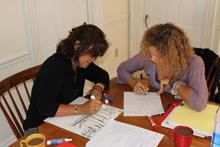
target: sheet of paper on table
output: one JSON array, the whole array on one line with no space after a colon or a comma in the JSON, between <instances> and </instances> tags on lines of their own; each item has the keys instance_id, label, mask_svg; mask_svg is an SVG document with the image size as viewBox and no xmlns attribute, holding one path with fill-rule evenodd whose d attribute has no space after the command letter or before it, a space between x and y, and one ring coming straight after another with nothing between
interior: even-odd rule
<instances>
[{"instance_id":1,"label":"sheet of paper on table","mask_svg":"<svg viewBox=\"0 0 220 147\"><path fill-rule=\"evenodd\" d=\"M134 92L124 92L124 116L138 116L155 115L164 113L164 111L161 100L160 96L158 95L154 92L149 92L145 95L146 94L138 94Z\"/></svg>"},{"instance_id":2,"label":"sheet of paper on table","mask_svg":"<svg viewBox=\"0 0 220 147\"><path fill-rule=\"evenodd\" d=\"M138 127L120 122L119 121L111 120L106 126L102 128L102 130L95 135L88 143L87 141L86 147L157 147L164 135L148 130Z\"/></svg>"},{"instance_id":3,"label":"sheet of paper on table","mask_svg":"<svg viewBox=\"0 0 220 147\"><path fill-rule=\"evenodd\" d=\"M103 104L103 105L99 111L97 113L88 115L76 115L61 117L51 117L46 119L45 122L47 122L67 130L80 135L89 139L91 138L105 126L110 120L114 119L122 113L122 110L118 108ZM80 104L84 103L89 100L88 99L81 97L79 97L70 104Z\"/></svg>"}]
</instances>

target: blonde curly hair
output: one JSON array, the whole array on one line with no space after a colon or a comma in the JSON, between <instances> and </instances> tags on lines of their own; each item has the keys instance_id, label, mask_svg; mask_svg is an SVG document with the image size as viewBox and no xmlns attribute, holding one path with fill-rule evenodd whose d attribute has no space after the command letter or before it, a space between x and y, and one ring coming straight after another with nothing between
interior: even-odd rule
<instances>
[{"instance_id":1,"label":"blonde curly hair","mask_svg":"<svg viewBox=\"0 0 220 147\"><path fill-rule=\"evenodd\" d=\"M190 57L194 54L194 50L193 49L190 45L189 41L186 35L183 30L182 30L173 24L171 23L166 23L164 24L158 24L153 26L145 31L141 44L142 53L143 52L148 56L146 57L150 58L149 47L152 46L156 47L157 51L161 56L165 67L169 69L170 69L173 76L180 76L181 73L186 71Z\"/></svg>"}]
</instances>

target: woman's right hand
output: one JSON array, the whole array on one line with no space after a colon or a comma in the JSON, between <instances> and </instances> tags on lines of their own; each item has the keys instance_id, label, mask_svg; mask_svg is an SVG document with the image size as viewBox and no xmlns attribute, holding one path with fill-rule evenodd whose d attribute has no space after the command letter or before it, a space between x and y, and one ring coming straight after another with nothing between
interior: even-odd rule
<instances>
[{"instance_id":1,"label":"woman's right hand","mask_svg":"<svg viewBox=\"0 0 220 147\"><path fill-rule=\"evenodd\" d=\"M90 114L95 113L101 108L102 104L103 103L99 100L94 99L96 100L91 100L79 106L79 114Z\"/></svg>"},{"instance_id":2,"label":"woman's right hand","mask_svg":"<svg viewBox=\"0 0 220 147\"><path fill-rule=\"evenodd\" d=\"M148 86L143 84L144 83L140 81L136 83L133 88L133 91L139 94L144 94L148 92L149 90Z\"/></svg>"}]
</instances>

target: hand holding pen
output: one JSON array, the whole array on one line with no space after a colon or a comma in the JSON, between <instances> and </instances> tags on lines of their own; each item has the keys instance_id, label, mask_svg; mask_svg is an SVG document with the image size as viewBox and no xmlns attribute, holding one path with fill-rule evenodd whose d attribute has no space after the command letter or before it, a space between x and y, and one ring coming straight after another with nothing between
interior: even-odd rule
<instances>
[{"instance_id":1,"label":"hand holding pen","mask_svg":"<svg viewBox=\"0 0 220 147\"><path fill-rule=\"evenodd\" d=\"M146 96L146 94L149 90L149 89L145 83L144 84L144 79L142 74L140 74L140 81L135 84L133 88L133 91L140 94L145 94Z\"/></svg>"},{"instance_id":2,"label":"hand holding pen","mask_svg":"<svg viewBox=\"0 0 220 147\"><path fill-rule=\"evenodd\" d=\"M80 114L91 114L95 113L101 108L102 104L102 102L93 95L91 95L90 98L92 100L85 102L87 103L85 103L81 105L80 104L79 110Z\"/></svg>"}]
</instances>

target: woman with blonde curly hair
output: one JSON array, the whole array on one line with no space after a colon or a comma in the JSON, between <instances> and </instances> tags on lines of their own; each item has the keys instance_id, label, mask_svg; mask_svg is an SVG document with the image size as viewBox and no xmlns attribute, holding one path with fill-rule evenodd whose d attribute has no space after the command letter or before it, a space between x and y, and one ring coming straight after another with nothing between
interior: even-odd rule
<instances>
[{"instance_id":1,"label":"woman with blonde curly hair","mask_svg":"<svg viewBox=\"0 0 220 147\"><path fill-rule=\"evenodd\" d=\"M190 45L189 41L187 37L183 31L172 23L168 23L164 24L159 24L155 25L147 30L144 35L141 44L141 52L124 62L120 64L117 71L118 73L118 83L126 83L133 88L133 91L141 94L145 93L149 90L149 86L158 89L158 94L164 93L164 91L172 93L177 99L181 99L191 108L197 111L203 110L206 106L208 98L208 91L207 84L205 78L205 69L204 64L202 59L194 53L193 49ZM132 74L137 71L142 69L149 77L149 85L145 85L139 80L132 78Z\"/></svg>"}]
</instances>

